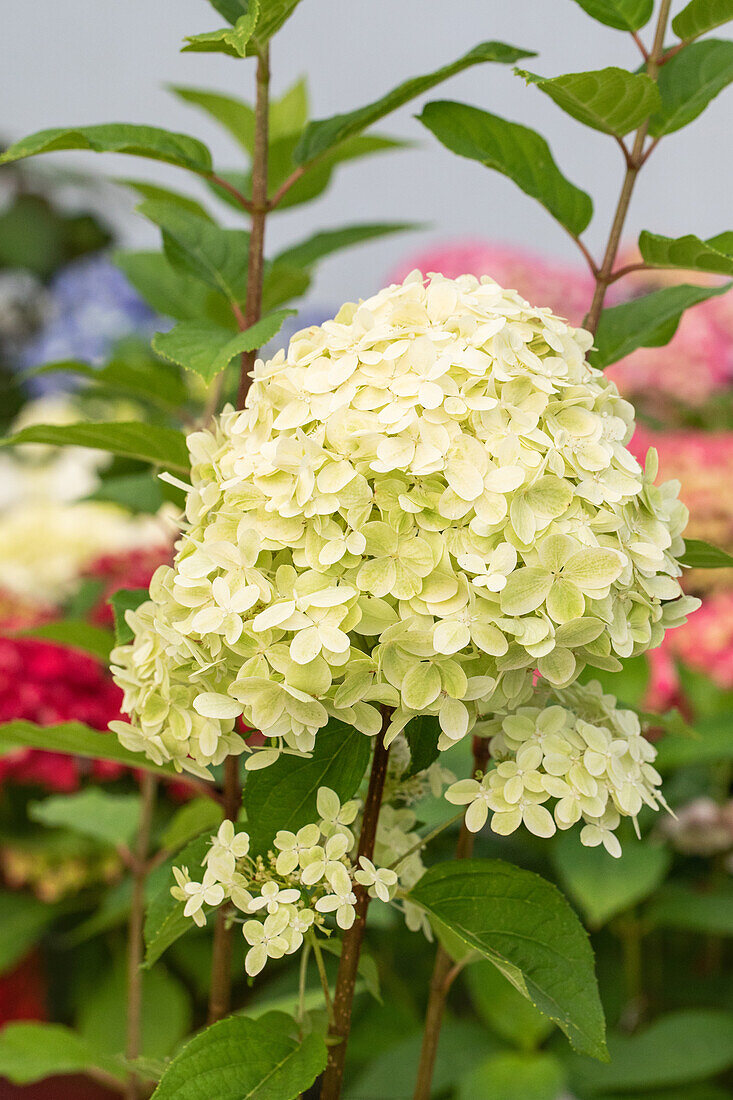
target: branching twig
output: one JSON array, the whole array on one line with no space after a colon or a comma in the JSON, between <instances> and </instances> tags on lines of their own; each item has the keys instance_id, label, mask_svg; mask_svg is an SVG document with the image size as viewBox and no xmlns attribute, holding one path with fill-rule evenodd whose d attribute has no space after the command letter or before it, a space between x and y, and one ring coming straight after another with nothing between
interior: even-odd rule
<instances>
[{"instance_id":1,"label":"branching twig","mask_svg":"<svg viewBox=\"0 0 733 1100\"><path fill-rule=\"evenodd\" d=\"M329 1047L328 1061L322 1082L321 1100L338 1100L341 1093L346 1051L351 1022L351 1015L358 967L370 898L366 887L359 884L354 888L356 917L353 924L344 936L333 1003L333 1021L329 1029L329 1035L334 1044ZM359 844L358 855L371 859L373 855L390 750L384 746L384 739L391 716L391 708L384 706L382 728L376 738L368 791L365 800Z\"/></svg>"},{"instance_id":2,"label":"branching twig","mask_svg":"<svg viewBox=\"0 0 733 1100\"><path fill-rule=\"evenodd\" d=\"M210 181L229 193L245 211L252 214L253 208L253 202L247 198L235 187L225 179L213 173L208 173L204 176Z\"/></svg>"},{"instance_id":3,"label":"branching twig","mask_svg":"<svg viewBox=\"0 0 733 1100\"><path fill-rule=\"evenodd\" d=\"M279 204L285 195L298 180L302 177L306 170L306 167L311 167L311 165L307 166L303 165L296 168L291 174L275 192L267 204L269 210L275 209Z\"/></svg>"}]
</instances>

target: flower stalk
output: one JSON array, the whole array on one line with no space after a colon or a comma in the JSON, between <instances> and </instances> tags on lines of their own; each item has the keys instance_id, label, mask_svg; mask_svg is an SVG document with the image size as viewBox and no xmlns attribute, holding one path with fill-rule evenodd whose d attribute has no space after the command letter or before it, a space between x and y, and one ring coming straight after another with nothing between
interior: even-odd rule
<instances>
[{"instance_id":1,"label":"flower stalk","mask_svg":"<svg viewBox=\"0 0 733 1100\"><path fill-rule=\"evenodd\" d=\"M322 1083L321 1100L338 1100L341 1094L355 987L370 898L367 887L356 884L354 891L356 916L353 924L344 936L333 1002L333 1016L329 1031L330 1044L327 1064ZM368 790L365 802L357 857L373 858L379 816L388 766L389 748L384 746L384 737L390 721L392 709L384 706L382 728L376 739Z\"/></svg>"}]
</instances>

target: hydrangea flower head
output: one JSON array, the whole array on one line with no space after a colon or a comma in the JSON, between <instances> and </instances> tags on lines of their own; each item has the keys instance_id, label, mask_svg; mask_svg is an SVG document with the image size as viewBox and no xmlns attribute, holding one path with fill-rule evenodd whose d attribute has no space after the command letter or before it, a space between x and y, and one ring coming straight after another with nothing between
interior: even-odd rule
<instances>
[{"instance_id":1,"label":"hydrangea flower head","mask_svg":"<svg viewBox=\"0 0 733 1100\"><path fill-rule=\"evenodd\" d=\"M681 596L678 561L687 514L673 483L656 487L653 455L644 470L626 447L633 430L633 410L604 376L585 362L592 336L486 278L412 275L363 302L344 305L334 319L301 331L271 361L257 363L245 410L224 410L212 429L191 434L192 483L174 565L155 572L150 600L129 616L135 640L112 655L131 723L115 727L125 745L198 772L247 747L234 728L240 717L268 739L247 764L266 767L281 752L308 753L331 715L371 736L381 729L380 706L392 708L390 740L419 712L438 715L444 749L467 734L481 715L516 706L529 697L536 671L554 686L571 684L587 663L605 669L652 646L698 602Z\"/></svg>"}]
</instances>

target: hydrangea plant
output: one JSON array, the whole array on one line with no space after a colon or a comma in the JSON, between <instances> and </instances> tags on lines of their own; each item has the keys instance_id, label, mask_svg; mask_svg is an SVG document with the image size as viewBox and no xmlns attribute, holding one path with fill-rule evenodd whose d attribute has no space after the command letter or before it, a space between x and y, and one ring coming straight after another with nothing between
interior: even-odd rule
<instances>
[{"instance_id":1,"label":"hydrangea plant","mask_svg":"<svg viewBox=\"0 0 733 1100\"><path fill-rule=\"evenodd\" d=\"M591 198L563 176L541 135L478 108L444 100L426 104L419 119L448 149L507 175L555 217L587 259L593 286L583 327L484 276L415 273L294 334L287 347L265 361L256 351L275 337L321 256L404 226L365 224L314 235L265 260L267 219L324 191L336 164L395 144L364 132L388 113L471 65L525 61L532 52L489 41L435 72L409 80L363 108L308 123L302 86L270 102L270 40L291 15L308 18L295 0L211 0L227 26L190 37L184 48L255 60L255 106L194 88L176 92L223 124L249 158L248 172L219 169L199 140L151 127L122 124L42 131L9 147L6 162L61 148L146 156L189 171L247 219L247 230L224 228L196 198L138 182L143 214L161 229L163 252L122 256L123 270L154 309L177 322L152 340L155 354L137 374L110 363L90 384L122 384L155 405L147 421L24 429L12 441L89 445L156 466L182 506L174 564L158 568L148 591L119 593L113 668L130 722L112 723L114 751L85 731L14 728L5 735L113 758L143 771L134 849L119 844L132 876L125 1091L141 1097L150 1074L158 1097L267 1094L291 1100L320 1080L321 1100L341 1097L357 979L373 981L363 949L368 911L384 921L396 908L412 931L438 939L414 1097L428 1100L446 994L460 968L478 954L563 1031L580 1054L606 1058L603 1015L588 936L557 887L521 865L472 856L474 836L486 827L498 846L523 826L542 862L543 842L557 831L619 858L619 822L665 805L647 721L596 682L655 646L698 605L679 588L683 566L731 564L720 550L682 540L687 517L676 483L658 484L654 451L642 466L629 449L635 414L602 370L640 346L662 346L686 308L728 287L671 287L605 310L606 291L628 271L615 263L635 179L659 140L694 117L724 84L729 44L695 40L727 16L705 0L693 0L673 22L680 41L665 49L670 0L661 0L652 42L640 37L654 4L577 0L595 20L628 31L646 71L613 68L549 78L522 69L520 75L580 122L613 136L624 154L624 182L603 258L597 263L581 237L592 216ZM210 941L209 1024L164 1067L142 1060L142 950L148 966L196 928ZM709 240L641 235L643 264L733 274L729 233ZM231 1015L235 967L259 984L293 955L300 959L294 1014ZM156 854L155 777L186 779L207 801L173 819ZM460 820L455 859L424 866L426 846ZM145 911L148 876L167 859L165 881ZM311 958L321 985L316 1011L308 1009ZM338 955L335 981L323 958ZM197 377L181 388L179 367Z\"/></svg>"}]
</instances>

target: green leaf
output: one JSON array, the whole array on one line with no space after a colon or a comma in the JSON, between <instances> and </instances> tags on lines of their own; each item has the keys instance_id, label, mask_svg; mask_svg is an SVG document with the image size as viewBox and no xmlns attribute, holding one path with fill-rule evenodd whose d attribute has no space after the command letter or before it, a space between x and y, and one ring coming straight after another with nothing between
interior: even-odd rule
<instances>
[{"instance_id":1,"label":"green leaf","mask_svg":"<svg viewBox=\"0 0 733 1100\"><path fill-rule=\"evenodd\" d=\"M169 188L151 182L125 178L117 178L113 182L133 190L144 200L161 201L176 205L191 213L211 221L213 220L207 210L196 200L189 196L181 194Z\"/></svg>"},{"instance_id":2,"label":"green leaf","mask_svg":"<svg viewBox=\"0 0 733 1100\"><path fill-rule=\"evenodd\" d=\"M144 966L149 969L160 957L167 948L184 934L195 927L191 918L183 916L184 902L175 899L169 891L174 884L171 866L188 867L194 879L209 848L210 840L208 832L187 843L186 847L164 864L165 871L162 875L163 884L151 899L146 911L143 933L146 949Z\"/></svg>"},{"instance_id":3,"label":"green leaf","mask_svg":"<svg viewBox=\"0 0 733 1100\"><path fill-rule=\"evenodd\" d=\"M649 664L645 654L624 660L621 670L614 672L609 672L590 667L581 674L580 682L585 683L594 680L600 681L604 692L613 694L625 705L636 708L641 706L648 689L650 677Z\"/></svg>"},{"instance_id":4,"label":"green leaf","mask_svg":"<svg viewBox=\"0 0 733 1100\"><path fill-rule=\"evenodd\" d=\"M628 355L639 347L656 347L665 345L672 339L685 310L707 299L725 293L732 284L716 287L703 287L682 284L664 288L603 311L595 337L595 349L588 357L593 366L601 368L608 366Z\"/></svg>"},{"instance_id":5,"label":"green leaf","mask_svg":"<svg viewBox=\"0 0 733 1100\"><path fill-rule=\"evenodd\" d=\"M515 1047L529 1051L536 1049L554 1029L554 1024L508 981L492 963L483 958L465 967L464 978L473 1004L482 1020L499 1036Z\"/></svg>"},{"instance_id":6,"label":"green leaf","mask_svg":"<svg viewBox=\"0 0 733 1100\"><path fill-rule=\"evenodd\" d=\"M555 1056L549 1053L523 1053L508 1052L491 1056L461 1079L456 1100L512 1100L558 1100L563 1089L565 1077L562 1065Z\"/></svg>"},{"instance_id":7,"label":"green leaf","mask_svg":"<svg viewBox=\"0 0 733 1100\"><path fill-rule=\"evenodd\" d=\"M255 36L257 45L262 46L275 34L292 15L300 0L261 0L261 12L257 23Z\"/></svg>"},{"instance_id":8,"label":"green leaf","mask_svg":"<svg viewBox=\"0 0 733 1100\"><path fill-rule=\"evenodd\" d=\"M594 971L592 951L585 931L565 899L554 886L533 873L497 860L460 860L431 867L407 897L443 923L467 945L480 951L542 1012L557 1022L577 1050L601 1058L605 1057L604 1022Z\"/></svg>"},{"instance_id":9,"label":"green leaf","mask_svg":"<svg viewBox=\"0 0 733 1100\"><path fill-rule=\"evenodd\" d=\"M660 890L644 911L644 919L655 927L669 928L720 936L733 936L733 885L726 881L711 889L706 883L699 888L680 882L670 882Z\"/></svg>"},{"instance_id":10,"label":"green leaf","mask_svg":"<svg viewBox=\"0 0 733 1100\"><path fill-rule=\"evenodd\" d=\"M141 1015L141 1055L147 1058L164 1058L172 1054L179 1043L190 1031L192 1020L190 999L183 985L161 966L151 971L143 970L141 976L142 992ZM127 996L126 959L118 954L111 966L106 966L84 990L76 1023L79 1032L93 1049L111 1057L124 1055L126 1026Z\"/></svg>"},{"instance_id":11,"label":"green leaf","mask_svg":"<svg viewBox=\"0 0 733 1100\"><path fill-rule=\"evenodd\" d=\"M319 733L310 759L284 755L268 768L250 773L245 784L243 801L254 852L264 852L270 847L276 832L281 829L294 831L318 818L316 800L319 787L326 786L334 790L342 802L352 797L358 788L368 765L371 749L371 739L340 721L332 719Z\"/></svg>"},{"instance_id":12,"label":"green leaf","mask_svg":"<svg viewBox=\"0 0 733 1100\"><path fill-rule=\"evenodd\" d=\"M18 1085L30 1084L52 1076L81 1073L100 1068L115 1077L124 1078L124 1072L118 1063L93 1050L83 1038L70 1029L59 1024L12 1022L5 1025L0 1035L0 1076Z\"/></svg>"},{"instance_id":13,"label":"green leaf","mask_svg":"<svg viewBox=\"0 0 733 1100\"><path fill-rule=\"evenodd\" d=\"M646 1029L631 1036L609 1035L610 1062L604 1066L586 1059L571 1058L569 1062L571 1090L580 1094L660 1088L673 1085L679 1086L717 1074L733 1064L733 1013L711 1009L693 1009L671 1013L659 1018Z\"/></svg>"},{"instance_id":14,"label":"green leaf","mask_svg":"<svg viewBox=\"0 0 733 1100\"><path fill-rule=\"evenodd\" d=\"M412 1095L420 1057L422 1033L409 1034L403 1038L404 1027L398 1024L388 1028L390 1045L383 1049L383 1044L377 1044L367 1065L345 1092L345 1100L405 1100ZM447 1017L441 1027L433 1078L432 1096L455 1095L454 1090L460 1079L478 1063L497 1052L499 1044L487 1029L470 1020L457 1020ZM472 1100L484 1100L475 1094Z\"/></svg>"},{"instance_id":15,"label":"green leaf","mask_svg":"<svg viewBox=\"0 0 733 1100\"><path fill-rule=\"evenodd\" d=\"M376 238L421 228L417 223L376 223L350 226L318 233L280 253L277 257L278 262L285 262L299 268L308 268L323 258L335 252Z\"/></svg>"},{"instance_id":16,"label":"green leaf","mask_svg":"<svg viewBox=\"0 0 733 1100\"><path fill-rule=\"evenodd\" d=\"M563 110L582 123L592 128L621 138L638 126L662 105L655 82L646 74L634 73L615 67L609 67L601 70L567 74L552 78L544 78L522 70L516 70L518 74L544 92Z\"/></svg>"},{"instance_id":17,"label":"green leaf","mask_svg":"<svg viewBox=\"0 0 733 1100\"><path fill-rule=\"evenodd\" d=\"M295 310L281 310L264 317L249 328L233 336L231 332L210 322L198 321L183 321L167 332L155 334L152 343L154 350L162 356L199 375L208 385L238 355L246 351L252 351L264 345L279 332L286 318L294 314Z\"/></svg>"},{"instance_id":18,"label":"green leaf","mask_svg":"<svg viewBox=\"0 0 733 1100\"><path fill-rule=\"evenodd\" d=\"M30 895L14 891L4 891L0 892L0 974L4 973L16 965L31 948L36 946L44 930L57 917L55 908ZM0 1076L4 1075L0 1058Z\"/></svg>"},{"instance_id":19,"label":"green leaf","mask_svg":"<svg viewBox=\"0 0 733 1100\"><path fill-rule=\"evenodd\" d=\"M419 119L448 149L457 154L477 161L509 178L527 194L538 201L563 225L574 235L580 234L590 222L593 206L589 196L567 180L556 165L546 141L535 131L468 105L447 101L433 101L424 107Z\"/></svg>"},{"instance_id":20,"label":"green leaf","mask_svg":"<svg viewBox=\"0 0 733 1100\"><path fill-rule=\"evenodd\" d=\"M727 568L733 566L733 557L724 550L703 540L693 539L686 539L685 544L685 553L679 561L683 564L695 568Z\"/></svg>"},{"instance_id":21,"label":"green leaf","mask_svg":"<svg viewBox=\"0 0 733 1100\"><path fill-rule=\"evenodd\" d=\"M276 260L265 265L265 272L263 288L262 307L263 311L268 312L285 303L302 296L310 286L311 276L307 271L287 263Z\"/></svg>"},{"instance_id":22,"label":"green leaf","mask_svg":"<svg viewBox=\"0 0 733 1100\"><path fill-rule=\"evenodd\" d=\"M44 639L71 648L81 650L107 663L114 641L112 634L107 630L82 621L67 619L42 624L29 630L20 631L18 636Z\"/></svg>"},{"instance_id":23,"label":"green leaf","mask_svg":"<svg viewBox=\"0 0 733 1100\"><path fill-rule=\"evenodd\" d=\"M292 1018L282 1013L270 1012L256 1020L235 1016L222 1020L196 1035L169 1065L153 1095L156 1100L242 1100L294 1100L309 1087L326 1066L327 1051L323 1037L315 1033L307 1034L301 1042L297 1036L297 1026Z\"/></svg>"},{"instance_id":24,"label":"green leaf","mask_svg":"<svg viewBox=\"0 0 733 1100\"><path fill-rule=\"evenodd\" d=\"M410 750L410 763L407 770L402 778L409 778L429 767L439 757L439 751L437 745L441 731L439 723L436 717L431 715L419 715L409 721L404 731Z\"/></svg>"},{"instance_id":25,"label":"green leaf","mask_svg":"<svg viewBox=\"0 0 733 1100\"><path fill-rule=\"evenodd\" d=\"M157 512L167 498L163 485L158 479L148 473L139 473L104 479L95 491L83 499L87 501L101 501L114 503L135 514L140 513L153 514Z\"/></svg>"},{"instance_id":26,"label":"green leaf","mask_svg":"<svg viewBox=\"0 0 733 1100\"><path fill-rule=\"evenodd\" d=\"M644 840L628 839L624 842L622 858L616 860L601 848L590 848L581 844L578 834L572 830L558 835L552 848L552 856L563 886L581 910L589 925L594 928L602 926L619 913L624 912L653 893L663 881L671 862L671 854L667 849Z\"/></svg>"},{"instance_id":27,"label":"green leaf","mask_svg":"<svg viewBox=\"0 0 733 1100\"><path fill-rule=\"evenodd\" d=\"M80 149L87 149L97 152L110 152L130 154L165 162L204 174L209 173L212 167L211 154L203 143L186 135L144 125L128 124L104 124L75 128L58 128L39 131L12 144L0 157L0 164L16 161L45 152Z\"/></svg>"},{"instance_id":28,"label":"green leaf","mask_svg":"<svg viewBox=\"0 0 733 1100\"><path fill-rule=\"evenodd\" d=\"M126 252L114 254L114 261L138 292L157 313L179 320L209 319L235 329L236 325L229 304L225 298L185 271L173 267L162 252Z\"/></svg>"},{"instance_id":29,"label":"green leaf","mask_svg":"<svg viewBox=\"0 0 733 1100\"><path fill-rule=\"evenodd\" d=\"M188 392L177 371L173 370L168 364L162 363L149 353L137 356L131 350L124 356L115 357L102 367L92 367L88 363L73 361L60 361L45 365L28 372L32 377L54 373L71 374L85 378L97 387L106 387L110 390L131 397L153 402L167 411L171 410L178 411L188 398Z\"/></svg>"},{"instance_id":30,"label":"green leaf","mask_svg":"<svg viewBox=\"0 0 733 1100\"><path fill-rule=\"evenodd\" d=\"M239 99L210 90L179 86L169 86L169 90L184 101L200 108L222 125L245 151L252 157L254 147L255 120L252 106ZM300 79L278 100L270 100L268 138L271 145L292 134L299 134L307 123L308 103L305 81Z\"/></svg>"},{"instance_id":31,"label":"green leaf","mask_svg":"<svg viewBox=\"0 0 733 1100\"><path fill-rule=\"evenodd\" d=\"M134 637L132 629L126 621L126 612L136 610L144 602L149 599L149 588L138 588L130 589L124 588L118 590L109 597L107 602L112 608L114 620L115 640L117 645L124 645L129 643Z\"/></svg>"},{"instance_id":32,"label":"green leaf","mask_svg":"<svg viewBox=\"0 0 733 1100\"><path fill-rule=\"evenodd\" d=\"M51 828L64 828L112 846L128 845L132 842L138 825L140 810L140 797L135 794L113 794L93 786L77 793L50 796L44 800L30 803L29 814L31 819Z\"/></svg>"},{"instance_id":33,"label":"green leaf","mask_svg":"<svg viewBox=\"0 0 733 1100\"><path fill-rule=\"evenodd\" d=\"M320 195L328 188L335 168L347 162L376 154L405 148L408 143L373 134L358 134L343 141L306 168L302 175L290 188L275 209L279 211L311 201ZM295 167L293 154L298 138L292 135L271 144L268 177L268 192L271 199L277 189L292 173ZM249 189L249 182L242 184Z\"/></svg>"},{"instance_id":34,"label":"green leaf","mask_svg":"<svg viewBox=\"0 0 733 1100\"><path fill-rule=\"evenodd\" d=\"M305 165L317 158L345 139L361 132L405 103L429 90L450 77L474 65L486 62L509 64L536 54L499 42L486 42L479 45L458 60L429 74L410 79L371 104L351 112L312 122L307 127L294 152L295 164Z\"/></svg>"},{"instance_id":35,"label":"green leaf","mask_svg":"<svg viewBox=\"0 0 733 1100\"><path fill-rule=\"evenodd\" d=\"M108 732L101 732L78 722L70 722L44 726L20 719L0 724L0 751L5 748L24 747L83 756L110 761L134 768L140 768L168 777L178 775L172 765L157 765L141 754L131 752L123 747L114 735Z\"/></svg>"},{"instance_id":36,"label":"green leaf","mask_svg":"<svg viewBox=\"0 0 733 1100\"><path fill-rule=\"evenodd\" d=\"M202 797L191 800L178 809L161 836L162 847L169 851L178 850L203 832L216 832L222 820L222 809L219 803L212 799Z\"/></svg>"},{"instance_id":37,"label":"green leaf","mask_svg":"<svg viewBox=\"0 0 733 1100\"><path fill-rule=\"evenodd\" d=\"M90 448L145 461L165 468L188 472L189 466L185 435L177 430L145 423L120 421L105 423L92 423L84 422L60 425L32 425L0 441L0 447L27 443L39 443L57 446L77 446Z\"/></svg>"},{"instance_id":38,"label":"green leaf","mask_svg":"<svg viewBox=\"0 0 733 1100\"><path fill-rule=\"evenodd\" d=\"M212 7L225 19L233 26L236 22L247 9L247 4L246 0L209 0Z\"/></svg>"},{"instance_id":39,"label":"green leaf","mask_svg":"<svg viewBox=\"0 0 733 1100\"><path fill-rule=\"evenodd\" d=\"M673 268L702 271L725 276L733 276L733 247L726 252L714 244L722 240L727 244L729 234L723 234L705 241L691 233L675 239L643 231L639 238L639 247L643 260L652 267Z\"/></svg>"},{"instance_id":40,"label":"green leaf","mask_svg":"<svg viewBox=\"0 0 733 1100\"><path fill-rule=\"evenodd\" d=\"M733 736L731 736L731 720L733 716L730 712L702 719L696 722L695 729L696 737L668 734L657 743L658 754L654 765L663 772L691 765L706 764L733 759Z\"/></svg>"},{"instance_id":41,"label":"green leaf","mask_svg":"<svg viewBox=\"0 0 733 1100\"><path fill-rule=\"evenodd\" d=\"M189 87L172 85L168 88L181 100L199 107L223 126L243 149L251 155L253 153L255 124L254 119L254 111L250 105L238 99L212 91ZM274 137L270 133L270 140Z\"/></svg>"},{"instance_id":42,"label":"green leaf","mask_svg":"<svg viewBox=\"0 0 733 1100\"><path fill-rule=\"evenodd\" d=\"M615 29L632 32L640 29L650 20L654 6L654 0L576 0L586 13L596 20Z\"/></svg>"},{"instance_id":43,"label":"green leaf","mask_svg":"<svg viewBox=\"0 0 733 1100\"><path fill-rule=\"evenodd\" d=\"M187 36L185 40L188 44L182 47L182 52L212 52L223 53L233 57L244 58L247 53L247 46L253 36L259 13L259 0L246 0L246 10L236 21L233 26L210 32Z\"/></svg>"},{"instance_id":44,"label":"green leaf","mask_svg":"<svg viewBox=\"0 0 733 1100\"><path fill-rule=\"evenodd\" d=\"M691 0L684 9L678 13L672 21L672 29L682 41L690 41L733 19L733 0Z\"/></svg>"},{"instance_id":45,"label":"green leaf","mask_svg":"<svg viewBox=\"0 0 733 1100\"><path fill-rule=\"evenodd\" d=\"M161 229L166 256L174 267L195 276L225 296L230 303L238 303L245 296L249 235L245 230L225 229L170 203L147 201L138 206L137 210Z\"/></svg>"},{"instance_id":46,"label":"green leaf","mask_svg":"<svg viewBox=\"0 0 733 1100\"><path fill-rule=\"evenodd\" d=\"M652 136L660 137L682 128L699 116L707 106L733 79L733 42L724 40L708 39L686 47L666 62L659 72L657 81L662 100L662 108L652 116L649 131Z\"/></svg>"}]
</instances>

